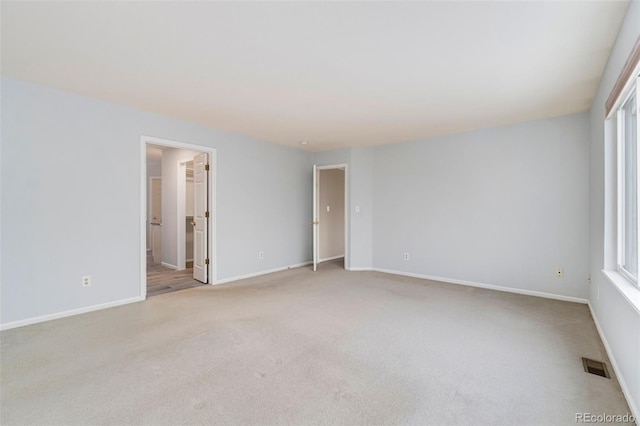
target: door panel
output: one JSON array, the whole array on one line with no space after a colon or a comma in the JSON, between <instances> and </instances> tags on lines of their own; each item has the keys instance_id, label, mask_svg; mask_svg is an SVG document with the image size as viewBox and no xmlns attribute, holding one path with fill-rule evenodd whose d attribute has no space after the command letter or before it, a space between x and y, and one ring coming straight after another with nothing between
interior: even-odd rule
<instances>
[{"instance_id":1,"label":"door panel","mask_svg":"<svg viewBox=\"0 0 640 426\"><path fill-rule=\"evenodd\" d=\"M194 182L193 186L194 190L194 209L193 214L194 218L193 223L194 228L193 239L194 244L193 255L193 278L204 283L207 283L207 278L208 267L207 263L208 252L207 248L208 222L208 190L207 186L208 178L208 174L206 167L208 164L208 153L203 153L194 157Z\"/></svg>"},{"instance_id":2,"label":"door panel","mask_svg":"<svg viewBox=\"0 0 640 426\"><path fill-rule=\"evenodd\" d=\"M318 205L318 172L317 167L314 163L313 168L313 218L312 222L313 230L313 271L317 270L318 261L319 257L319 246L318 248L319 241L318 226L319 228Z\"/></svg>"}]
</instances>

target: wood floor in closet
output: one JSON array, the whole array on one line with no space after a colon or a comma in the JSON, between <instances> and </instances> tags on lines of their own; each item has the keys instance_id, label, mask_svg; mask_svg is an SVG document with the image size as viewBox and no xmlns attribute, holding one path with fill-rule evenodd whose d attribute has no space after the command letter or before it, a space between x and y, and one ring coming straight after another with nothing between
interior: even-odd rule
<instances>
[{"instance_id":1,"label":"wood floor in closet","mask_svg":"<svg viewBox=\"0 0 640 426\"><path fill-rule=\"evenodd\" d=\"M185 289L205 285L202 283L193 279L193 273L192 262L188 262L185 270L179 271L171 269L154 262L150 252L147 253L147 297L151 297L157 295Z\"/></svg>"}]
</instances>

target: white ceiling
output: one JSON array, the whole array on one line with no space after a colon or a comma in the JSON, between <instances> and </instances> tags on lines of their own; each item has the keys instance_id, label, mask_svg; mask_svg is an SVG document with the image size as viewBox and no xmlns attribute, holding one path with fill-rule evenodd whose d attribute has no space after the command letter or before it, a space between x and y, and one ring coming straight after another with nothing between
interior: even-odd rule
<instances>
[{"instance_id":1,"label":"white ceiling","mask_svg":"<svg viewBox=\"0 0 640 426\"><path fill-rule=\"evenodd\" d=\"M617 32L629 4L625 1L508 1L340 2L2 2L2 74L157 113L277 143L315 151L345 146L379 145L568 114L588 110ZM301 148L299 140L311 141Z\"/></svg>"}]
</instances>

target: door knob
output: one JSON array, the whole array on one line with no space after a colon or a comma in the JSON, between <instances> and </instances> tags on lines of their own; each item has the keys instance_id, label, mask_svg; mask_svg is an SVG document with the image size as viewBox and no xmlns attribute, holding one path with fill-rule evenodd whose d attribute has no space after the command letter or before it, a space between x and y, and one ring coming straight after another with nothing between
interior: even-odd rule
<instances>
[{"instance_id":1,"label":"door knob","mask_svg":"<svg viewBox=\"0 0 640 426\"><path fill-rule=\"evenodd\" d=\"M196 226L196 222L194 221L191 222L192 226L196 227L194 226Z\"/></svg>"}]
</instances>

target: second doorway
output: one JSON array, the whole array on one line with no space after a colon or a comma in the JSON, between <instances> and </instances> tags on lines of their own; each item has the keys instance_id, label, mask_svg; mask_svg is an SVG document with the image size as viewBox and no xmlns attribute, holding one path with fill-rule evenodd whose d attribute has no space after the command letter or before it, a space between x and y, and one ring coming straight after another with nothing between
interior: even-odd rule
<instances>
[{"instance_id":1,"label":"second doorway","mask_svg":"<svg viewBox=\"0 0 640 426\"><path fill-rule=\"evenodd\" d=\"M319 263L331 261L340 262L343 268L347 249L346 232L346 165L314 167L314 228L314 271Z\"/></svg>"}]
</instances>

